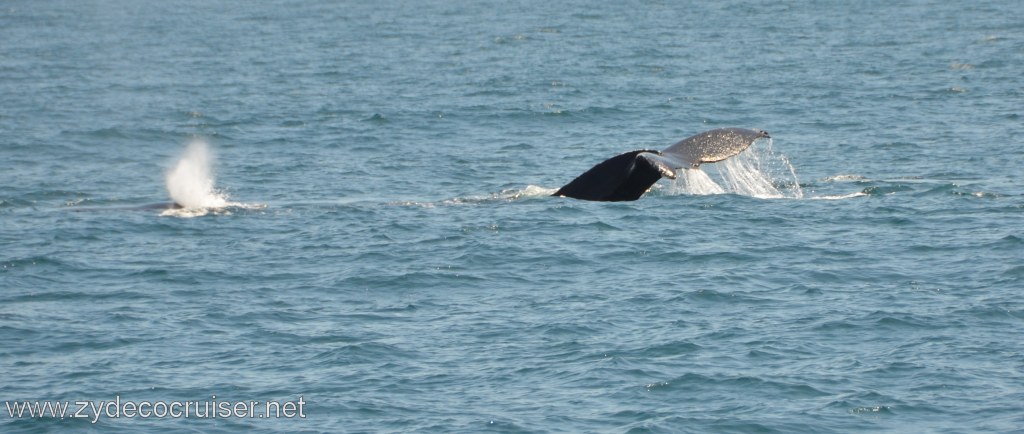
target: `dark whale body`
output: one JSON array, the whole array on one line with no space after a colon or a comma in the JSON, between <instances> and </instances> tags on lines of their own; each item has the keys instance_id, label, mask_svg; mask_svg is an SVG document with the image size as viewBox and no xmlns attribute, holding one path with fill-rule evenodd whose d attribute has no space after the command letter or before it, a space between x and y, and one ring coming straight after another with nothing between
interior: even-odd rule
<instances>
[{"instance_id":1,"label":"dark whale body","mask_svg":"<svg viewBox=\"0 0 1024 434\"><path fill-rule=\"evenodd\" d=\"M111 207L107 208L99 207L73 208L72 211L77 212L87 212L110 211L137 211L158 210L179 209L183 209L183 206L174 202L169 203L158 203L146 205L129 207Z\"/></svg>"},{"instance_id":2,"label":"dark whale body","mask_svg":"<svg viewBox=\"0 0 1024 434\"><path fill-rule=\"evenodd\" d=\"M737 128L723 128L707 131L687 138L661 151L651 150L639 150L627 152L603 161L559 189L552 195L594 201L629 201L636 200L649 190L653 184L663 177L676 179L678 169L697 168L700 164L717 162L738 154L750 146L757 139L770 137L766 131Z\"/></svg>"}]
</instances>

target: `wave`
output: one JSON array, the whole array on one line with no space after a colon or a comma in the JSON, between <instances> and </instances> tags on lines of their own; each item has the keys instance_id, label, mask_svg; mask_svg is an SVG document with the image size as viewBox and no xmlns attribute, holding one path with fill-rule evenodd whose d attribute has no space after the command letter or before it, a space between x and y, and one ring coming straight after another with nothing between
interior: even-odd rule
<instances>
[{"instance_id":1,"label":"wave","mask_svg":"<svg viewBox=\"0 0 1024 434\"><path fill-rule=\"evenodd\" d=\"M239 210L259 210L268 208L266 204L252 203L228 202L225 206L219 207L183 208L170 208L161 212L159 216L170 217L175 217L188 218L199 217L209 215L230 215Z\"/></svg>"},{"instance_id":2,"label":"wave","mask_svg":"<svg viewBox=\"0 0 1024 434\"><path fill-rule=\"evenodd\" d=\"M430 202L410 201L397 201L387 203L390 205L409 206L432 207L440 205L457 205L502 202L510 202L524 199L551 196L558 189L533 185L529 185L524 188L518 189L506 189L499 192L484 196L473 196L459 197L437 201Z\"/></svg>"}]
</instances>

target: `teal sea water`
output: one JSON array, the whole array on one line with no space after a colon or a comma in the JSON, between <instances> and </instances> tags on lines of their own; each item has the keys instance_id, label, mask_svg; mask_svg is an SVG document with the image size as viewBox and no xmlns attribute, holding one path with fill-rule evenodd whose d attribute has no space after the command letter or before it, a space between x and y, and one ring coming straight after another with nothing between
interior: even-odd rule
<instances>
[{"instance_id":1,"label":"teal sea water","mask_svg":"<svg viewBox=\"0 0 1024 434\"><path fill-rule=\"evenodd\" d=\"M1024 10L1017 1L693 2L406 2L34 1L0 1L0 400L8 401L288 401L305 400L304 418L98 418L13 417L0 407L0 432L677 432L710 433L874 432L999 433L1024 430L1024 37ZM601 203L550 197L551 192L601 160L632 149L662 148L693 134L718 127L760 128L773 134L727 166L722 162L675 182L664 180L637 202ZM165 209L173 196L193 209Z\"/></svg>"}]
</instances>

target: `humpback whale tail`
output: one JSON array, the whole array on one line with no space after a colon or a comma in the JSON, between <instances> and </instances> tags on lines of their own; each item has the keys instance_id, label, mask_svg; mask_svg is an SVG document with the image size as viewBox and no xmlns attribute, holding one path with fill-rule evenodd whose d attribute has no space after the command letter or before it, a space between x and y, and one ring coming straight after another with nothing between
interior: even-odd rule
<instances>
[{"instance_id":1,"label":"humpback whale tail","mask_svg":"<svg viewBox=\"0 0 1024 434\"><path fill-rule=\"evenodd\" d=\"M661 151L651 150L638 150L624 153L601 162L556 191L553 195L593 201L627 201L636 200L649 190L652 185L662 177L676 179L678 169L699 167L700 164L717 162L738 154L747 148L757 139L770 137L766 131L735 128L725 128L707 131L687 138Z\"/></svg>"}]
</instances>

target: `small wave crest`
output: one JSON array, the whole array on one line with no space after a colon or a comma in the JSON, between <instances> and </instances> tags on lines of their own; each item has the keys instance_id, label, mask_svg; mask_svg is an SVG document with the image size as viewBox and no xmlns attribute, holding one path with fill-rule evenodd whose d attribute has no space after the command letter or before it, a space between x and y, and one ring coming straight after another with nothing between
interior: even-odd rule
<instances>
[{"instance_id":1,"label":"small wave crest","mask_svg":"<svg viewBox=\"0 0 1024 434\"><path fill-rule=\"evenodd\" d=\"M810 199L821 200L841 200L854 198L859 197L868 196L868 194L861 191L851 193L835 195L828 195L814 196Z\"/></svg>"},{"instance_id":2,"label":"small wave crest","mask_svg":"<svg viewBox=\"0 0 1024 434\"><path fill-rule=\"evenodd\" d=\"M445 200L440 203L450 205L495 202L510 202L528 198L549 196L558 190L534 185L529 185L521 189L507 189L485 196L479 196L459 197Z\"/></svg>"},{"instance_id":3,"label":"small wave crest","mask_svg":"<svg viewBox=\"0 0 1024 434\"><path fill-rule=\"evenodd\" d=\"M226 206L216 207L184 208L170 208L161 212L160 216L188 218L205 216L206 215L230 215L239 210L259 210L267 208L266 204L256 204L233 202L226 202Z\"/></svg>"},{"instance_id":4,"label":"small wave crest","mask_svg":"<svg viewBox=\"0 0 1024 434\"><path fill-rule=\"evenodd\" d=\"M472 204L496 202L511 202L529 198L550 196L558 190L554 188L549 188L533 185L529 185L520 189L506 189L499 192L484 196L473 196L459 197L433 202L403 201L389 203L392 205L409 206L432 207L439 205L453 205Z\"/></svg>"},{"instance_id":5,"label":"small wave crest","mask_svg":"<svg viewBox=\"0 0 1024 434\"><path fill-rule=\"evenodd\" d=\"M549 188L533 185L529 185L521 189L507 189L489 196L486 200L496 200L513 201L528 198L550 196L558 190L554 188Z\"/></svg>"}]
</instances>

